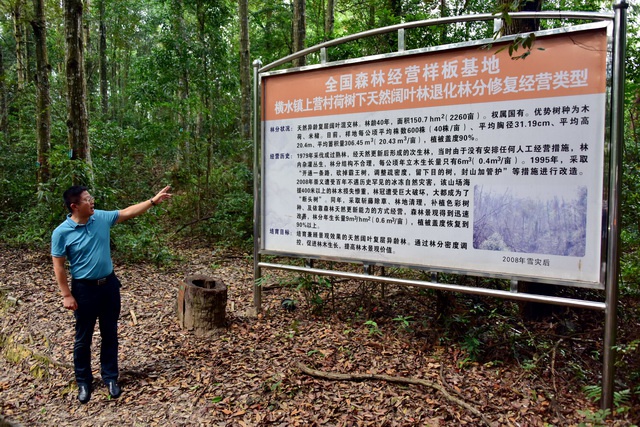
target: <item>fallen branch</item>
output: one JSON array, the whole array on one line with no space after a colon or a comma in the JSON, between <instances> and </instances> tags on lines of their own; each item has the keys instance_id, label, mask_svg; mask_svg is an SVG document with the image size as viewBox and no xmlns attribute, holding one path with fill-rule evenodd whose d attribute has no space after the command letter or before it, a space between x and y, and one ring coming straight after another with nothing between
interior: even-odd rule
<instances>
[{"instance_id":1,"label":"fallen branch","mask_svg":"<svg viewBox=\"0 0 640 427\"><path fill-rule=\"evenodd\" d=\"M461 392L455 389L448 384L444 376L444 364L440 363L440 369L439 373L440 377L440 381L442 382L442 386L458 396L462 399L466 398L465 397ZM479 404L481 403L468 399L466 399L472 403L470 404Z\"/></svg>"},{"instance_id":2,"label":"fallen branch","mask_svg":"<svg viewBox=\"0 0 640 427\"><path fill-rule=\"evenodd\" d=\"M552 350L551 371L553 387L556 394L557 396L558 390L556 380L555 367L557 350L559 346L563 341L563 339L562 338L557 341Z\"/></svg>"},{"instance_id":3,"label":"fallen branch","mask_svg":"<svg viewBox=\"0 0 640 427\"><path fill-rule=\"evenodd\" d=\"M452 395L441 385L430 381L409 377L398 377L379 374L363 374L359 373L345 374L321 371L310 368L302 363L298 363L298 367L303 373L314 377L340 381L363 381L368 380L385 381L394 383L420 385L425 387L434 389L438 391L449 401L464 408L482 420L485 425L490 426L490 423L479 410L466 402Z\"/></svg>"}]
</instances>

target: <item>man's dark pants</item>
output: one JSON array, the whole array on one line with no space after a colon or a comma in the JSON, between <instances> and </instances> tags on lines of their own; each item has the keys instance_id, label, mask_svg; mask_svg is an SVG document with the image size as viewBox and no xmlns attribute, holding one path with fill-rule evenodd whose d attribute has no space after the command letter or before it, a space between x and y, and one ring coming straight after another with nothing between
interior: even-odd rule
<instances>
[{"instance_id":1,"label":"man's dark pants","mask_svg":"<svg viewBox=\"0 0 640 427\"><path fill-rule=\"evenodd\" d=\"M72 293L78 304L78 308L74 313L76 321L76 328L74 348L74 360L75 374L77 383L90 385L93 380L91 365L91 343L96 322L98 319L102 343L100 352L101 374L103 382L118 380L118 345L117 324L121 308L120 289L120 282L113 272L103 283L93 280L72 279Z\"/></svg>"}]
</instances>

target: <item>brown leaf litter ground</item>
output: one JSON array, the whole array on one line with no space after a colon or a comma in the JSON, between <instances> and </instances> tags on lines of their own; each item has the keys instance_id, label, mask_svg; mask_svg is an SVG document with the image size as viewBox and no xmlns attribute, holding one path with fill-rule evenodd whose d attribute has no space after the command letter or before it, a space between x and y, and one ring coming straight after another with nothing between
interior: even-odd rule
<instances>
[{"instance_id":1,"label":"brown leaf litter ground","mask_svg":"<svg viewBox=\"0 0 640 427\"><path fill-rule=\"evenodd\" d=\"M536 324L513 320L513 303L465 296L447 296L444 301L431 291L387 285L338 281L329 289L324 282L311 284L326 304L314 305L310 294L296 288L300 278L266 270L261 315L253 316L253 264L250 256L193 248L180 250L180 259L170 267L116 264L116 272L123 283L120 328L120 364L123 395L112 400L99 380L98 352L99 332L94 337L93 359L95 379L93 397L87 405L79 405L72 367L73 315L62 306L47 252L0 248L0 425L47 426L482 426L564 426L597 425L599 404L587 398L582 386L599 384L603 315L568 310ZM178 286L191 274L204 274L223 280L228 288L227 325L203 339L179 327L175 310ZM608 419L606 425L630 425L640 412L637 397L631 397L627 411ZM302 371L305 367L328 374L353 374L361 377L331 379L316 377ZM282 299L293 298L296 310L283 308ZM392 380L409 378L424 382L415 385Z\"/></svg>"}]
</instances>

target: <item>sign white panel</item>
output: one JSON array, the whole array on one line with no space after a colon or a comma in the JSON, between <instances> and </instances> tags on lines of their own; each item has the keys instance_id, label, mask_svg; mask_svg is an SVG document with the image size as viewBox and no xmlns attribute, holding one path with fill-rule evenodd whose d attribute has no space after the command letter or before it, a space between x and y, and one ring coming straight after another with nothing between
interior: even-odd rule
<instances>
[{"instance_id":1,"label":"sign white panel","mask_svg":"<svg viewBox=\"0 0 640 427\"><path fill-rule=\"evenodd\" d=\"M536 46L544 48L524 60L512 61L505 52L496 54L475 48L420 55L263 78L263 250L309 256L421 266L454 270L600 284L603 162L605 119L606 34L599 30L539 40Z\"/></svg>"}]
</instances>

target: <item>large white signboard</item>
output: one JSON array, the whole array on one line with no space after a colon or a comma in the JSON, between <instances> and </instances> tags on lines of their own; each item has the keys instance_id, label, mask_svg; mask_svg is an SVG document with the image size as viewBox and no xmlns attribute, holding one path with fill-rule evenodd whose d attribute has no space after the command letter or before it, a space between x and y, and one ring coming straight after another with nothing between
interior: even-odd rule
<instances>
[{"instance_id":1,"label":"large white signboard","mask_svg":"<svg viewBox=\"0 0 640 427\"><path fill-rule=\"evenodd\" d=\"M602 192L606 94L606 34L604 29L538 38L535 52L524 60L512 60L506 51L466 48L263 77L263 168L262 251L384 263L572 282L601 286Z\"/></svg>"}]
</instances>

